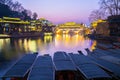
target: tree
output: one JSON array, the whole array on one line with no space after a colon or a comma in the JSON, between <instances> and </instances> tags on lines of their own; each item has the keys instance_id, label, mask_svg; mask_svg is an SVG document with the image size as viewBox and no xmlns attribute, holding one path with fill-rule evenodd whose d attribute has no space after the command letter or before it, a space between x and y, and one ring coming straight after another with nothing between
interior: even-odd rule
<instances>
[{"instance_id":1,"label":"tree","mask_svg":"<svg viewBox=\"0 0 120 80\"><path fill-rule=\"evenodd\" d=\"M7 5L8 4L13 1L11 0L0 0L0 3L3 4Z\"/></svg>"},{"instance_id":2,"label":"tree","mask_svg":"<svg viewBox=\"0 0 120 80\"><path fill-rule=\"evenodd\" d=\"M22 5L17 1L14 3L10 2L12 3L8 3L11 5L9 5L12 10L15 11L20 12L24 11L24 9Z\"/></svg>"},{"instance_id":3,"label":"tree","mask_svg":"<svg viewBox=\"0 0 120 80\"><path fill-rule=\"evenodd\" d=\"M28 14L28 12L29 11L25 10L23 12L22 10L23 19L26 20L31 20L31 18Z\"/></svg>"},{"instance_id":4,"label":"tree","mask_svg":"<svg viewBox=\"0 0 120 80\"><path fill-rule=\"evenodd\" d=\"M9 7L10 6L5 5L0 3L0 17L6 16L10 16L11 15L11 11ZM2 11L1 12L1 10L2 10Z\"/></svg>"},{"instance_id":5,"label":"tree","mask_svg":"<svg viewBox=\"0 0 120 80\"><path fill-rule=\"evenodd\" d=\"M100 10L96 10L92 11L89 17L89 20L92 21L90 22L95 21L99 19L106 19L106 14L104 13Z\"/></svg>"},{"instance_id":6,"label":"tree","mask_svg":"<svg viewBox=\"0 0 120 80\"><path fill-rule=\"evenodd\" d=\"M29 10L24 9L24 8L21 3L17 2L19 1L13 2L13 0L0 0L0 17L6 16L11 17L16 17L20 18L24 20L31 20L32 14L33 13ZM32 18L36 19L37 17L37 13L34 13L33 15L34 17Z\"/></svg>"},{"instance_id":7,"label":"tree","mask_svg":"<svg viewBox=\"0 0 120 80\"><path fill-rule=\"evenodd\" d=\"M108 12L108 14L112 16L115 15L120 15L120 0L100 0L99 4L100 2L100 7L103 11Z\"/></svg>"},{"instance_id":8,"label":"tree","mask_svg":"<svg viewBox=\"0 0 120 80\"><path fill-rule=\"evenodd\" d=\"M33 15L33 19L36 20L38 16L36 12L34 12Z\"/></svg>"},{"instance_id":9,"label":"tree","mask_svg":"<svg viewBox=\"0 0 120 80\"><path fill-rule=\"evenodd\" d=\"M32 11L31 10L27 10L27 15L31 17L32 17Z\"/></svg>"}]
</instances>

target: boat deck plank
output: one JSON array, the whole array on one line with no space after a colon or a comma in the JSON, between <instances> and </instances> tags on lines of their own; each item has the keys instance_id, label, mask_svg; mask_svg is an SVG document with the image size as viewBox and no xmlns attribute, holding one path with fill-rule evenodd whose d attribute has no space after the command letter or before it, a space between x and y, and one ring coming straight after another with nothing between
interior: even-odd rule
<instances>
[{"instance_id":1,"label":"boat deck plank","mask_svg":"<svg viewBox=\"0 0 120 80\"><path fill-rule=\"evenodd\" d=\"M56 71L69 70L76 71L76 67L73 63L69 56L64 52L57 52L54 54L54 58L53 58L55 66Z\"/></svg>"},{"instance_id":2,"label":"boat deck plank","mask_svg":"<svg viewBox=\"0 0 120 80\"><path fill-rule=\"evenodd\" d=\"M107 61L95 58L96 59L92 59L96 62L96 64L105 69L111 72L115 75L120 77L120 67L114 64Z\"/></svg>"},{"instance_id":3,"label":"boat deck plank","mask_svg":"<svg viewBox=\"0 0 120 80\"><path fill-rule=\"evenodd\" d=\"M77 65L78 69L85 77L87 79L101 78L111 78L107 73L98 66L95 64L94 63L91 59L86 56L77 54L70 54L70 55L72 59L75 63Z\"/></svg>"},{"instance_id":4,"label":"boat deck plank","mask_svg":"<svg viewBox=\"0 0 120 80\"><path fill-rule=\"evenodd\" d=\"M36 58L37 54L27 54L25 55L12 66L5 74L4 76L3 74L3 78L8 78L15 77L19 77L23 78L30 69L33 63Z\"/></svg>"},{"instance_id":5,"label":"boat deck plank","mask_svg":"<svg viewBox=\"0 0 120 80\"><path fill-rule=\"evenodd\" d=\"M54 80L54 74L55 70L54 69L52 60L51 56L39 56L35 62L33 66L29 75L28 80Z\"/></svg>"},{"instance_id":6,"label":"boat deck plank","mask_svg":"<svg viewBox=\"0 0 120 80\"><path fill-rule=\"evenodd\" d=\"M119 66L108 61L102 59L97 56L96 57L97 53L93 52L88 51L90 50L85 50L88 52L89 55L87 56L92 59L95 63L96 64L109 72L111 72L109 73L117 77L120 77L120 66ZM104 54L105 54L105 53L104 52Z\"/></svg>"}]
</instances>

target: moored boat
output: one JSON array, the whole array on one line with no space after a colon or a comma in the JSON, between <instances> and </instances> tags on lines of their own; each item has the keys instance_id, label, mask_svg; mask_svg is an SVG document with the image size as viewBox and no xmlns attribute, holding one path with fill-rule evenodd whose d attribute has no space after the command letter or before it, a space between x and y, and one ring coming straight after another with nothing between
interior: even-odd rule
<instances>
[{"instance_id":1,"label":"moored boat","mask_svg":"<svg viewBox=\"0 0 120 80\"><path fill-rule=\"evenodd\" d=\"M9 79L14 80L27 80L27 77L31 67L35 60L37 56L36 52L35 54L26 54L12 66L2 77L3 80Z\"/></svg>"},{"instance_id":2,"label":"moored boat","mask_svg":"<svg viewBox=\"0 0 120 80\"><path fill-rule=\"evenodd\" d=\"M77 72L77 70L75 66L68 55L64 52L56 52L54 55L53 59L55 66L55 71L56 69L55 73L56 75L55 80L75 80Z\"/></svg>"},{"instance_id":3,"label":"moored boat","mask_svg":"<svg viewBox=\"0 0 120 80\"><path fill-rule=\"evenodd\" d=\"M45 56L39 56L35 62L32 68L31 69L29 76L28 74L28 79L26 80L54 80L55 75L55 71L53 65L52 59L51 56L47 55L43 55Z\"/></svg>"}]
</instances>

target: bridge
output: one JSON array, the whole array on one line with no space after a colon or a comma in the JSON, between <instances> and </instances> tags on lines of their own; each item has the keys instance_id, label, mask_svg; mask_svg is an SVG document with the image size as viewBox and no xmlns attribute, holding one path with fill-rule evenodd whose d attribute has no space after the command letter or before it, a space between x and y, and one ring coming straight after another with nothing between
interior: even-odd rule
<instances>
[{"instance_id":1,"label":"bridge","mask_svg":"<svg viewBox=\"0 0 120 80\"><path fill-rule=\"evenodd\" d=\"M56 27L55 32L57 34L67 34L72 33L76 34L81 33L83 32L84 28L83 24L78 24L74 22L66 22L68 23L61 24Z\"/></svg>"}]
</instances>

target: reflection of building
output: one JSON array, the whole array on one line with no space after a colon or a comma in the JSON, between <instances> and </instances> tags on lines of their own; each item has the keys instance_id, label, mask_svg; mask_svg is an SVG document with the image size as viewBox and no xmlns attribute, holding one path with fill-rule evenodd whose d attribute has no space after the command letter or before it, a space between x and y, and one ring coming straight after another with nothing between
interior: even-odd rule
<instances>
[{"instance_id":1,"label":"reflection of building","mask_svg":"<svg viewBox=\"0 0 120 80\"><path fill-rule=\"evenodd\" d=\"M53 36L49 35L45 35L44 38L44 43L47 44L52 42L53 38Z\"/></svg>"},{"instance_id":2,"label":"reflection of building","mask_svg":"<svg viewBox=\"0 0 120 80\"><path fill-rule=\"evenodd\" d=\"M83 24L78 24L74 22L66 22L68 23L61 24L60 23L56 29L55 28L55 33L59 34L60 33L64 33L62 34L66 33L64 34L71 33L77 33L77 34L82 31L84 27Z\"/></svg>"},{"instance_id":3,"label":"reflection of building","mask_svg":"<svg viewBox=\"0 0 120 80\"><path fill-rule=\"evenodd\" d=\"M110 35L113 36L120 36L120 15L116 15L118 16L112 16L108 17L109 26L110 30Z\"/></svg>"},{"instance_id":4,"label":"reflection of building","mask_svg":"<svg viewBox=\"0 0 120 80\"><path fill-rule=\"evenodd\" d=\"M91 34L91 29L87 27L85 28L83 33L86 35Z\"/></svg>"},{"instance_id":5,"label":"reflection of building","mask_svg":"<svg viewBox=\"0 0 120 80\"><path fill-rule=\"evenodd\" d=\"M26 32L27 31L29 27L28 26L30 23L27 21L23 21L19 18L13 18L7 17L3 17L3 19L0 18L0 33L7 33L8 34L22 32Z\"/></svg>"}]
</instances>

